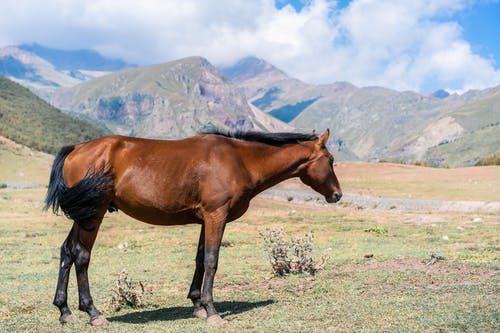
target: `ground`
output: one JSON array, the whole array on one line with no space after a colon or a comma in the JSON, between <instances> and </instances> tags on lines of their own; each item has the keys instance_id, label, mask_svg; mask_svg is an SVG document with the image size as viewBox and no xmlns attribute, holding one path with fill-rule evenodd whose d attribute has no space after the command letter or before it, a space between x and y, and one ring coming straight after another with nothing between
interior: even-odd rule
<instances>
[{"instance_id":1,"label":"ground","mask_svg":"<svg viewBox=\"0 0 500 333\"><path fill-rule=\"evenodd\" d=\"M90 269L91 287L95 301L111 322L104 332L161 331L185 332L204 331L374 331L495 331L500 313L498 282L499 257L498 238L499 230L498 213L440 213L367 210L345 207L316 207L256 199L245 217L228 225L214 289L217 308L228 322L222 327L208 328L202 320L191 318L191 305L186 297L194 267L194 258L199 226L159 227L140 223L120 213L111 214L105 220L97 240ZM52 332L60 328L57 309L51 305L57 275L59 247L70 226L69 220L40 211L44 189L3 189L0 193L0 250L2 259L0 305L0 331L10 332L29 331ZM285 278L273 277L259 233L270 227L280 227L290 235L301 235L311 230L314 234L314 257L327 257L326 268L313 277L307 275L291 276ZM137 310L128 308L115 312L111 304L112 290L121 270L126 270L132 280L142 281L151 293L146 295L146 306ZM63 327L64 331L72 332L91 331L86 314L77 311L77 292L72 272L69 291L70 304L80 320L79 324ZM429 265L433 253L445 258ZM479 217L481 222L472 222Z\"/></svg>"},{"instance_id":2,"label":"ground","mask_svg":"<svg viewBox=\"0 0 500 333\"><path fill-rule=\"evenodd\" d=\"M192 318L191 302L186 298L194 267L194 259L199 226L158 227L138 222L120 213L107 214L97 239L89 271L91 289L96 304L111 322L104 332L231 332L238 331L261 332L344 332L348 331L489 332L497 331L500 314L499 255L500 216L498 211L477 211L385 209L339 204L324 206L306 202L299 204L288 198L278 201L260 197L253 201L247 214L227 227L214 289L216 306L227 323L217 327L208 327L203 320ZM26 189L0 188L0 332L81 332L96 331L88 323L87 315L77 310L78 299L74 271L70 276L69 302L80 323L60 327L57 309L51 304L55 288L59 263L59 247L72 224L66 218L41 211L45 190L43 180L48 174L49 157L35 155L32 163L11 164L24 160L23 151L17 151L6 163L2 160L0 181L34 181L42 184L42 188ZM478 201L498 201L500 168L436 169L407 166L353 163L337 166L338 173L345 192L349 194L425 199L467 200L467 195ZM281 228L290 236L300 236L309 231L314 233L314 258L327 258L325 268L314 276L305 275L274 277L259 233L271 227ZM127 270L130 279L143 282L147 291L144 308L125 308L117 312L112 305L112 290L122 270Z\"/></svg>"}]
</instances>

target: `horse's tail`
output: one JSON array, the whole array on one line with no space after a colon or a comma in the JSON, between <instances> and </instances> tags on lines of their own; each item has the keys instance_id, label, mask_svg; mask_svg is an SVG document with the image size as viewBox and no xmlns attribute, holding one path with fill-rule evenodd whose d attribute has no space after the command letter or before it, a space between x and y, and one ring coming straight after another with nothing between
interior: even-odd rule
<instances>
[{"instance_id":1,"label":"horse's tail","mask_svg":"<svg viewBox=\"0 0 500 333\"><path fill-rule=\"evenodd\" d=\"M85 229L85 225L96 213L98 209L102 207L113 185L113 177L111 169L108 164L98 169L90 168L84 177L77 183L70 187L65 183L63 170L64 162L67 157L75 148L74 146L66 146L60 150L55 159L52 167L47 195L45 202L45 211L52 207L53 212L57 214L60 207L66 217L73 220L80 226Z\"/></svg>"},{"instance_id":2,"label":"horse's tail","mask_svg":"<svg viewBox=\"0 0 500 333\"><path fill-rule=\"evenodd\" d=\"M66 146L61 149L57 155L53 163L52 167L47 195L45 201L45 205L44 210L48 210L52 206L53 213L57 214L60 207L63 194L68 188L66 184L64 179L63 170L64 162L67 156L74 150L75 146Z\"/></svg>"}]
</instances>

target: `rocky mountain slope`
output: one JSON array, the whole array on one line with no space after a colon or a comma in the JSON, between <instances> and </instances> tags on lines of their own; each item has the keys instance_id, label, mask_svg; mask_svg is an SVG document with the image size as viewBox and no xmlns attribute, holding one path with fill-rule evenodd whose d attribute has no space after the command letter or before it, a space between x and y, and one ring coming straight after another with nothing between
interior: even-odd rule
<instances>
[{"instance_id":1,"label":"rocky mountain slope","mask_svg":"<svg viewBox=\"0 0 500 333\"><path fill-rule=\"evenodd\" d=\"M305 128L330 127L335 138L335 149L350 153L343 156L352 159L385 159L409 162L416 162L427 160L433 165L448 166L472 165L480 158L500 151L500 136L495 135L499 129L500 114L497 97L500 87L479 91L471 91L462 95L447 95L443 92L431 96L408 91L402 92L380 87L366 87L360 88L344 81L325 85L311 85L289 77L282 71L261 59L253 58L245 58L234 66L222 69L223 73L235 82L246 95L250 102L263 110L297 128ZM480 144L481 140L486 140L484 144Z\"/></svg>"},{"instance_id":2,"label":"rocky mountain slope","mask_svg":"<svg viewBox=\"0 0 500 333\"><path fill-rule=\"evenodd\" d=\"M191 57L171 62L144 67L127 69L85 82L71 88L55 93L50 102L77 117L83 117L105 126L115 133L145 137L168 138L177 138L193 135L208 123L234 130L264 130L281 131L291 127L254 108L249 106L245 97L232 82L223 78L217 70L206 60L200 57Z\"/></svg>"}]
</instances>

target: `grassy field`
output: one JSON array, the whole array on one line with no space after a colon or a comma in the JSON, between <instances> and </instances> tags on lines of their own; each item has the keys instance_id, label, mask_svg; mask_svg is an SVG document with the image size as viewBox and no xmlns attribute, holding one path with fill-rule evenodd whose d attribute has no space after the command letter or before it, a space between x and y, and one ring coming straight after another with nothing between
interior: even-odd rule
<instances>
[{"instance_id":1,"label":"grassy field","mask_svg":"<svg viewBox=\"0 0 500 333\"><path fill-rule=\"evenodd\" d=\"M255 199L247 214L227 227L224 239L228 246L223 247L214 290L217 308L228 322L221 327L207 327L204 321L192 318L190 301L186 297L194 268L194 258L199 226L158 227L140 223L120 213L107 215L97 239L90 268L90 282L95 302L112 323L103 332L232 332L237 331L264 332L343 332L347 331L496 332L500 315L499 254L500 215L496 213L410 212L356 209L334 205L328 208L295 205ZM90 332L87 315L77 310L77 294L74 270L70 278L69 303L81 322L70 327L58 324L58 310L51 304L55 287L59 262L59 248L70 227L70 221L41 211L45 188L16 190L7 188L0 191L0 332ZM345 193L412 198L500 201L500 166L454 169L437 169L393 164L339 163L336 169ZM291 237L314 231L314 257L328 257L326 267L315 276L302 275L283 278L273 277L260 233L271 227L283 228ZM30 181L46 185L52 156L31 151L4 139L0 141L0 181ZM126 270L132 280L142 281L150 292L143 308L115 311L112 305L112 290L121 270ZM432 254L446 258L428 266ZM293 182L284 186L298 186ZM472 223L479 217L481 223Z\"/></svg>"},{"instance_id":2,"label":"grassy field","mask_svg":"<svg viewBox=\"0 0 500 333\"><path fill-rule=\"evenodd\" d=\"M226 332L243 331L266 332L422 331L492 332L497 330L500 315L499 268L499 214L478 214L376 211L341 208L317 208L272 202L256 199L246 216L228 226L224 239L229 244L222 249L214 290L217 309L228 322L220 327L207 327L203 320L192 318L190 302L186 297L194 267L194 258L199 226L157 227L138 222L120 213L109 214L103 224L94 249L90 270L90 280L95 302L112 323L103 332ZM57 276L59 247L70 227L70 221L40 211L45 189L21 190L1 189L0 197L0 332L82 332L95 330L88 324L87 315L77 310L77 295L74 270L70 278L69 302L81 322L75 325L60 327L57 310L51 304ZM328 256L326 268L315 276L302 275L283 278L273 277L259 233L272 226L281 228L291 235L302 235L310 230L315 234L314 257ZM114 311L111 303L112 290L121 270L126 270L132 280L142 281L151 293L147 296L145 308ZM431 252L447 258L430 265ZM482 223L471 223L476 216L482 218ZM364 258L368 254L373 254L373 258Z\"/></svg>"},{"instance_id":3,"label":"grassy field","mask_svg":"<svg viewBox=\"0 0 500 333\"><path fill-rule=\"evenodd\" d=\"M35 182L41 184L48 184L50 169L54 156L44 153L32 150L22 145L17 144L7 138L0 136L0 183L4 181L18 181Z\"/></svg>"}]
</instances>

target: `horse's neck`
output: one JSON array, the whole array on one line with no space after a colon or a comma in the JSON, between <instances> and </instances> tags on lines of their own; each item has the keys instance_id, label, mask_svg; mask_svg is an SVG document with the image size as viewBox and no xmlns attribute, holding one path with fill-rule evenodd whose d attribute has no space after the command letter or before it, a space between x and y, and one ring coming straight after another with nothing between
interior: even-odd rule
<instances>
[{"instance_id":1,"label":"horse's neck","mask_svg":"<svg viewBox=\"0 0 500 333\"><path fill-rule=\"evenodd\" d=\"M249 170L254 186L254 193L257 194L287 179L298 176L298 168L306 162L307 162L312 150L305 145L299 144L294 144L281 147L270 146L266 147L262 147L252 154L252 166Z\"/></svg>"}]
</instances>

